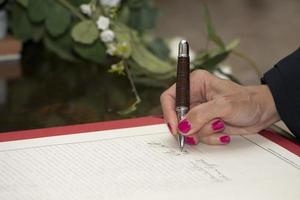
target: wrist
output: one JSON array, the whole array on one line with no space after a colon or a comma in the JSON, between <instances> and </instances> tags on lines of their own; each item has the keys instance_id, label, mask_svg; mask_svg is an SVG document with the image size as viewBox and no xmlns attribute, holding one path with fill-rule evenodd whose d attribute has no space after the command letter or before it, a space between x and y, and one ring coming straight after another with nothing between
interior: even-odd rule
<instances>
[{"instance_id":1,"label":"wrist","mask_svg":"<svg viewBox=\"0 0 300 200\"><path fill-rule=\"evenodd\" d=\"M255 101L258 105L260 109L261 114L260 117L260 121L261 129L267 128L267 127L276 122L280 120L280 118L277 111L274 99L273 98L272 94L268 86L266 85L260 85L258 86L253 86L254 96Z\"/></svg>"}]
</instances>

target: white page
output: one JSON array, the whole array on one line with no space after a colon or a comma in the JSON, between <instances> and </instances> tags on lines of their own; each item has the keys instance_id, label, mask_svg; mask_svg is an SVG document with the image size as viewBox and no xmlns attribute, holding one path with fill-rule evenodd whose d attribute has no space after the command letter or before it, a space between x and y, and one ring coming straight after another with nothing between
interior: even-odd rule
<instances>
[{"instance_id":1,"label":"white page","mask_svg":"<svg viewBox=\"0 0 300 200\"><path fill-rule=\"evenodd\" d=\"M0 143L0 200L33 200L62 199L66 200L139 199L207 199L211 200L218 199L227 200L240 199L300 200L300 158L283 148L259 135L243 136L233 136L231 144L222 146L210 146L202 144L195 146L185 146L185 152L180 153L176 140L170 136L165 125L153 125L149 126L76 134L7 142Z\"/></svg>"}]
</instances>

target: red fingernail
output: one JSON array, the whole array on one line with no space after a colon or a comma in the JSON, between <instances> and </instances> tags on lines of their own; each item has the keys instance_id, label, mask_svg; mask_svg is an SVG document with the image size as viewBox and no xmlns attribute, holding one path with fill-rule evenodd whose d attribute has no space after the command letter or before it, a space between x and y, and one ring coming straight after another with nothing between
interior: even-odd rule
<instances>
[{"instance_id":1,"label":"red fingernail","mask_svg":"<svg viewBox=\"0 0 300 200\"><path fill-rule=\"evenodd\" d=\"M230 143L231 139L230 136L225 135L220 137L219 138L220 142L224 144L226 144Z\"/></svg>"},{"instance_id":2,"label":"red fingernail","mask_svg":"<svg viewBox=\"0 0 300 200\"><path fill-rule=\"evenodd\" d=\"M172 134L173 134L171 125L168 123L167 124L168 128L171 133Z\"/></svg>"},{"instance_id":3,"label":"red fingernail","mask_svg":"<svg viewBox=\"0 0 300 200\"><path fill-rule=\"evenodd\" d=\"M224 122L220 120L216 120L218 121L213 122L212 127L213 130L216 131L220 130L224 128Z\"/></svg>"},{"instance_id":4,"label":"red fingernail","mask_svg":"<svg viewBox=\"0 0 300 200\"><path fill-rule=\"evenodd\" d=\"M178 126L179 131L184 134L188 133L190 131L191 127L190 123L185 119L179 123Z\"/></svg>"},{"instance_id":5,"label":"red fingernail","mask_svg":"<svg viewBox=\"0 0 300 200\"><path fill-rule=\"evenodd\" d=\"M185 143L189 145L196 145L197 144L196 140L192 137L185 137Z\"/></svg>"}]
</instances>

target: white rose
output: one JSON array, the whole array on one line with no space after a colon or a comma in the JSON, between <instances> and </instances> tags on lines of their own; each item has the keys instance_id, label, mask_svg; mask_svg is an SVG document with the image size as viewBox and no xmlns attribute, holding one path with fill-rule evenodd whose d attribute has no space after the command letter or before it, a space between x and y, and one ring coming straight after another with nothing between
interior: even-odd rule
<instances>
[{"instance_id":1,"label":"white rose","mask_svg":"<svg viewBox=\"0 0 300 200\"><path fill-rule=\"evenodd\" d=\"M97 27L102 30L104 30L108 29L110 23L110 19L106 17L102 16L100 16L97 21Z\"/></svg>"},{"instance_id":2,"label":"white rose","mask_svg":"<svg viewBox=\"0 0 300 200\"><path fill-rule=\"evenodd\" d=\"M111 42L114 40L115 36L114 32L108 29L103 31L102 31L100 35L101 39L104 43Z\"/></svg>"},{"instance_id":3,"label":"white rose","mask_svg":"<svg viewBox=\"0 0 300 200\"><path fill-rule=\"evenodd\" d=\"M117 6L120 2L122 0L100 0L101 5L104 6L113 7Z\"/></svg>"},{"instance_id":4,"label":"white rose","mask_svg":"<svg viewBox=\"0 0 300 200\"><path fill-rule=\"evenodd\" d=\"M81 12L89 16L91 16L92 12L91 7L89 4L83 4L79 6L81 7L80 8Z\"/></svg>"}]
</instances>

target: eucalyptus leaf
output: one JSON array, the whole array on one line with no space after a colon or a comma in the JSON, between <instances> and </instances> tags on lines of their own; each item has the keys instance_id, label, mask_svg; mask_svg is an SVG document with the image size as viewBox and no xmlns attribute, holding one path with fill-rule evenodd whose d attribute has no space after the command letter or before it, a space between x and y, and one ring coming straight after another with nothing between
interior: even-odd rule
<instances>
[{"instance_id":1,"label":"eucalyptus leaf","mask_svg":"<svg viewBox=\"0 0 300 200\"><path fill-rule=\"evenodd\" d=\"M28 5L28 1L30 0L17 0L18 3L25 7L29 6Z\"/></svg>"},{"instance_id":2,"label":"eucalyptus leaf","mask_svg":"<svg viewBox=\"0 0 300 200\"><path fill-rule=\"evenodd\" d=\"M137 42L133 42L132 47L132 57L135 62L142 68L150 72L150 73L159 74L163 74L171 72L175 70L175 68L168 63L161 60L155 56L148 50L147 50L143 44Z\"/></svg>"},{"instance_id":3,"label":"eucalyptus leaf","mask_svg":"<svg viewBox=\"0 0 300 200\"><path fill-rule=\"evenodd\" d=\"M140 71L143 71L143 73L151 76L151 75L159 79L166 79L171 77L174 75L175 67L157 57L145 47L145 46L140 40L136 32L135 32L131 29L125 25L121 23L116 23L114 27L114 30L116 34L117 40L120 42L125 41L130 43L131 55L131 57L135 64L137 71L140 67Z\"/></svg>"},{"instance_id":4,"label":"eucalyptus leaf","mask_svg":"<svg viewBox=\"0 0 300 200\"><path fill-rule=\"evenodd\" d=\"M79 22L72 30L71 34L73 39L77 42L84 44L91 44L96 41L99 37L99 32L97 28L95 23L91 20L86 20Z\"/></svg>"},{"instance_id":5,"label":"eucalyptus leaf","mask_svg":"<svg viewBox=\"0 0 300 200\"><path fill-rule=\"evenodd\" d=\"M239 39L235 39L233 40L228 44L226 46L226 50L229 51L234 49L239 45L240 41Z\"/></svg>"},{"instance_id":6,"label":"eucalyptus leaf","mask_svg":"<svg viewBox=\"0 0 300 200\"><path fill-rule=\"evenodd\" d=\"M230 53L230 51L223 51L205 60L201 63L196 64L195 67L196 68L205 69L209 71L211 71L217 67L217 65L226 59Z\"/></svg>"},{"instance_id":7,"label":"eucalyptus leaf","mask_svg":"<svg viewBox=\"0 0 300 200\"><path fill-rule=\"evenodd\" d=\"M155 26L155 22L158 15L157 9L150 7L142 7L139 9L135 9L131 10L129 20L129 26L139 31L146 31L154 28Z\"/></svg>"},{"instance_id":8,"label":"eucalyptus leaf","mask_svg":"<svg viewBox=\"0 0 300 200\"><path fill-rule=\"evenodd\" d=\"M58 38L54 38L50 36L45 37L44 39L44 43L47 48L51 51L55 53L62 58L71 61L75 61L76 59L72 53L72 39L71 39L69 34L66 34L62 37Z\"/></svg>"},{"instance_id":9,"label":"eucalyptus leaf","mask_svg":"<svg viewBox=\"0 0 300 200\"><path fill-rule=\"evenodd\" d=\"M130 11L128 6L125 6L121 7L121 8L117 17L117 21L118 20L121 22L126 24L128 22L130 14Z\"/></svg>"},{"instance_id":10,"label":"eucalyptus leaf","mask_svg":"<svg viewBox=\"0 0 300 200\"><path fill-rule=\"evenodd\" d=\"M148 0L128 0L127 2L128 6L132 9L139 9L146 6L148 2Z\"/></svg>"},{"instance_id":11,"label":"eucalyptus leaf","mask_svg":"<svg viewBox=\"0 0 300 200\"><path fill-rule=\"evenodd\" d=\"M132 47L131 43L132 43L131 31L128 27L121 23L115 23L113 27L113 31L115 32L116 38L117 41L119 45L122 44L126 44L126 50L125 55L122 56L128 57L130 56L132 51Z\"/></svg>"},{"instance_id":12,"label":"eucalyptus leaf","mask_svg":"<svg viewBox=\"0 0 300 200\"><path fill-rule=\"evenodd\" d=\"M133 76L138 77L145 77L145 76L156 81L166 80L167 79L171 79L175 77L176 75L176 73L175 66L173 71L164 73L157 73L149 72L147 69L143 68L137 63L136 64L135 60L132 58L128 60L128 63L131 69Z\"/></svg>"},{"instance_id":13,"label":"eucalyptus leaf","mask_svg":"<svg viewBox=\"0 0 300 200\"><path fill-rule=\"evenodd\" d=\"M161 59L166 60L170 59L169 58L170 50L168 46L166 45L165 41L161 38L157 38L153 40L147 45L149 50L154 54Z\"/></svg>"},{"instance_id":14,"label":"eucalyptus leaf","mask_svg":"<svg viewBox=\"0 0 300 200\"><path fill-rule=\"evenodd\" d=\"M49 4L48 0L28 0L28 6L27 6L29 18L34 22L39 22L43 21L46 17L48 12L49 7L48 2Z\"/></svg>"},{"instance_id":15,"label":"eucalyptus leaf","mask_svg":"<svg viewBox=\"0 0 300 200\"><path fill-rule=\"evenodd\" d=\"M78 7L83 4L87 4L91 2L91 0L73 0L68 2L70 2L70 3L76 7Z\"/></svg>"},{"instance_id":16,"label":"eucalyptus leaf","mask_svg":"<svg viewBox=\"0 0 300 200\"><path fill-rule=\"evenodd\" d=\"M38 42L43 38L45 31L44 26L40 25L34 25L36 26L32 26L32 33L31 37L34 42Z\"/></svg>"},{"instance_id":17,"label":"eucalyptus leaf","mask_svg":"<svg viewBox=\"0 0 300 200\"><path fill-rule=\"evenodd\" d=\"M64 7L57 3L54 3L52 7L48 8L50 9L48 16L47 14L46 23L46 27L49 32L52 36L56 37L62 34L66 31L68 27L71 22L71 15L69 11Z\"/></svg>"},{"instance_id":18,"label":"eucalyptus leaf","mask_svg":"<svg viewBox=\"0 0 300 200\"><path fill-rule=\"evenodd\" d=\"M73 49L74 47L75 52L81 56L82 58L98 63L103 63L106 55L106 49L103 43L98 40L91 45L87 45L78 43L75 43Z\"/></svg>"},{"instance_id":19,"label":"eucalyptus leaf","mask_svg":"<svg viewBox=\"0 0 300 200\"><path fill-rule=\"evenodd\" d=\"M14 36L24 41L31 39L32 33L32 26L30 21L28 17L25 9L19 4L14 4L12 8L12 13L11 20L10 20L12 32Z\"/></svg>"}]
</instances>

